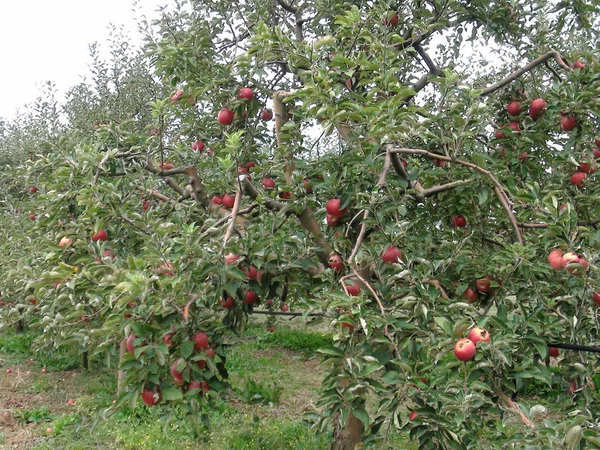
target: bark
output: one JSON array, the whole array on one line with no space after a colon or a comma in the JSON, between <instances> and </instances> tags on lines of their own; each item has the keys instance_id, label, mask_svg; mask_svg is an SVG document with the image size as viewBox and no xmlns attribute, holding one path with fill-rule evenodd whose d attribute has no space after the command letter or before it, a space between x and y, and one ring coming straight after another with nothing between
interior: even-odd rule
<instances>
[{"instance_id":1,"label":"bark","mask_svg":"<svg viewBox=\"0 0 600 450\"><path fill-rule=\"evenodd\" d=\"M15 324L15 331L16 333L20 333L24 332L24 324L23 319L19 319Z\"/></svg>"},{"instance_id":2,"label":"bark","mask_svg":"<svg viewBox=\"0 0 600 450\"><path fill-rule=\"evenodd\" d=\"M89 369L89 355L87 350L84 350L82 354L82 366L83 370L88 371Z\"/></svg>"},{"instance_id":3,"label":"bark","mask_svg":"<svg viewBox=\"0 0 600 450\"><path fill-rule=\"evenodd\" d=\"M125 373L122 369L118 371L118 376L117 395L120 395L123 389L125 380ZM121 366L123 358L127 351L126 339L122 339L120 343L119 354L119 367Z\"/></svg>"},{"instance_id":4,"label":"bark","mask_svg":"<svg viewBox=\"0 0 600 450\"><path fill-rule=\"evenodd\" d=\"M330 450L354 450L357 444L361 443L362 439L363 426L362 422L353 415L352 412L349 412L348 419L345 427L341 428L339 420L335 420L332 445Z\"/></svg>"}]
</instances>

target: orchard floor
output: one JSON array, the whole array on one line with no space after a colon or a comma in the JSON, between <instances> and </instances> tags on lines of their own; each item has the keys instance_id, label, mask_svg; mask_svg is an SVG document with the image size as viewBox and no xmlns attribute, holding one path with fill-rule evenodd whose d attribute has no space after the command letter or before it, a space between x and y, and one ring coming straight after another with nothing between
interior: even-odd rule
<instances>
[{"instance_id":1,"label":"orchard floor","mask_svg":"<svg viewBox=\"0 0 600 450\"><path fill-rule=\"evenodd\" d=\"M204 449L208 450L245 449L251 450L294 449L316 450L330 448L329 436L316 436L305 421L305 413L315 411L320 384L325 370L316 350L328 344L330 337L319 333L296 329L287 320L281 321L274 333L266 333L264 324L258 323L246 330L242 337L233 337L227 363L232 389L222 396L222 400L210 413L211 431L195 438L191 423L176 413L168 425L159 418L160 410L139 405L134 408L127 408L91 426L98 413L112 403L116 389L116 375L114 369L107 369L102 361L91 360L89 372L80 371L78 357L68 351L34 353L31 345L36 336L32 332L16 335L10 331L0 334L0 449L59 449L63 450L88 449ZM393 436L383 448L407 448L405 440L400 436Z\"/></svg>"}]
</instances>

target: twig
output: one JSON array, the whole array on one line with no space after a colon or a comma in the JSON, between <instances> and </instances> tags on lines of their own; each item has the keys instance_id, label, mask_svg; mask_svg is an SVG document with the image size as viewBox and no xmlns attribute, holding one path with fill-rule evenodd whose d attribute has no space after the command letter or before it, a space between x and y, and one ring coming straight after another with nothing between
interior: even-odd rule
<instances>
[{"instance_id":1,"label":"twig","mask_svg":"<svg viewBox=\"0 0 600 450\"><path fill-rule=\"evenodd\" d=\"M251 314L273 315L290 316L298 317L297 316L324 317L333 317L323 313L314 313L292 312L269 311L259 310L253 310Z\"/></svg>"},{"instance_id":2,"label":"twig","mask_svg":"<svg viewBox=\"0 0 600 450\"><path fill-rule=\"evenodd\" d=\"M517 404L512 401L508 396L498 389L494 391L506 405L517 412L525 424L532 428L536 427L524 414L520 409Z\"/></svg>"},{"instance_id":3,"label":"twig","mask_svg":"<svg viewBox=\"0 0 600 450\"><path fill-rule=\"evenodd\" d=\"M97 184L100 175L101 169L101 168L108 160L110 156L110 152L107 151L103 158L102 159L98 167L94 176L92 184L95 185Z\"/></svg>"},{"instance_id":4,"label":"twig","mask_svg":"<svg viewBox=\"0 0 600 450\"><path fill-rule=\"evenodd\" d=\"M519 78L522 75L548 60L552 58L564 69L568 71L573 71L570 67L564 63L562 56L556 51L551 51L535 59L522 68L512 73L497 83L484 89L481 94L483 96L488 95Z\"/></svg>"},{"instance_id":5,"label":"twig","mask_svg":"<svg viewBox=\"0 0 600 450\"><path fill-rule=\"evenodd\" d=\"M445 184L436 186L426 189L419 194L419 197L423 197L423 198L432 196L444 191L453 189L461 185L467 184L473 182L475 179L468 179L464 180L459 180Z\"/></svg>"},{"instance_id":6,"label":"twig","mask_svg":"<svg viewBox=\"0 0 600 450\"><path fill-rule=\"evenodd\" d=\"M225 246L228 240L231 236L235 228L236 219L238 214L239 207L241 200L242 193L241 189L238 189L235 199L233 208L230 216L232 220L231 221L225 234L224 239L223 245Z\"/></svg>"}]
</instances>

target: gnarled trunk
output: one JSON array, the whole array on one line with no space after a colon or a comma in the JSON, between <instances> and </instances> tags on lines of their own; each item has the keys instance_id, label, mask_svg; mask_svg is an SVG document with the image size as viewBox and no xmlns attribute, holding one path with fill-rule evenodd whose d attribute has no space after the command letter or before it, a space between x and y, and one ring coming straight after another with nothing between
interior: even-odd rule
<instances>
[{"instance_id":1,"label":"gnarled trunk","mask_svg":"<svg viewBox=\"0 0 600 450\"><path fill-rule=\"evenodd\" d=\"M352 412L349 412L345 428L340 427L339 417L335 419L334 426L333 438L331 450L355 450L356 445L362 442L363 423L352 414Z\"/></svg>"}]
</instances>

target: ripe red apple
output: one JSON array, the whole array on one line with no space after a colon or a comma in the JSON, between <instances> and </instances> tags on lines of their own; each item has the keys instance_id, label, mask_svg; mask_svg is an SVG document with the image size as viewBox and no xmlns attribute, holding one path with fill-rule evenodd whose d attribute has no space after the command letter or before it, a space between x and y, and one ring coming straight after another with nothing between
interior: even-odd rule
<instances>
[{"instance_id":1,"label":"ripe red apple","mask_svg":"<svg viewBox=\"0 0 600 450\"><path fill-rule=\"evenodd\" d=\"M250 268L245 268L241 270L246 274L246 275L249 281L254 280L256 280L258 275L258 270L256 267L252 266L248 267Z\"/></svg>"},{"instance_id":2,"label":"ripe red apple","mask_svg":"<svg viewBox=\"0 0 600 450\"><path fill-rule=\"evenodd\" d=\"M106 241L107 239L107 233L104 229L100 229L99 231L92 235L92 241L96 242L97 241Z\"/></svg>"},{"instance_id":3,"label":"ripe red apple","mask_svg":"<svg viewBox=\"0 0 600 450\"><path fill-rule=\"evenodd\" d=\"M401 260L402 254L400 250L396 247L392 246L388 246L382 255L382 260L387 264L393 264L397 263Z\"/></svg>"},{"instance_id":4,"label":"ripe red apple","mask_svg":"<svg viewBox=\"0 0 600 450\"><path fill-rule=\"evenodd\" d=\"M339 224L340 218L327 214L326 217L327 225L330 227L335 227Z\"/></svg>"},{"instance_id":5,"label":"ripe red apple","mask_svg":"<svg viewBox=\"0 0 600 450\"><path fill-rule=\"evenodd\" d=\"M223 203L223 199L222 197L218 195L214 195L212 198L211 202L215 205L222 205Z\"/></svg>"},{"instance_id":6,"label":"ripe red apple","mask_svg":"<svg viewBox=\"0 0 600 450\"><path fill-rule=\"evenodd\" d=\"M174 276L174 267L169 263L165 263L155 269L156 273L160 275Z\"/></svg>"},{"instance_id":7,"label":"ripe red apple","mask_svg":"<svg viewBox=\"0 0 600 450\"><path fill-rule=\"evenodd\" d=\"M145 404L149 406L153 406L159 403L162 399L160 394L161 393L146 389L141 393L142 400Z\"/></svg>"},{"instance_id":8,"label":"ripe red apple","mask_svg":"<svg viewBox=\"0 0 600 450\"><path fill-rule=\"evenodd\" d=\"M253 100L254 96L253 90L247 87L243 87L245 88L241 88L238 92L238 98L244 100L248 102L252 100Z\"/></svg>"},{"instance_id":9,"label":"ripe red apple","mask_svg":"<svg viewBox=\"0 0 600 450\"><path fill-rule=\"evenodd\" d=\"M175 102L179 101L183 97L184 91L182 90L177 90L176 92L171 98L172 101Z\"/></svg>"},{"instance_id":10,"label":"ripe red apple","mask_svg":"<svg viewBox=\"0 0 600 450\"><path fill-rule=\"evenodd\" d=\"M397 13L394 13L390 18L389 14L388 16L384 18L384 24L391 27L395 27L398 25L399 21L399 17Z\"/></svg>"},{"instance_id":11,"label":"ripe red apple","mask_svg":"<svg viewBox=\"0 0 600 450\"><path fill-rule=\"evenodd\" d=\"M29 192L32 193L36 193L38 190L38 188L34 186L33 186L29 188Z\"/></svg>"},{"instance_id":12,"label":"ripe red apple","mask_svg":"<svg viewBox=\"0 0 600 450\"><path fill-rule=\"evenodd\" d=\"M280 308L281 310L281 311L285 312L289 311L289 306L287 304L283 304L283 306L282 304Z\"/></svg>"},{"instance_id":13,"label":"ripe red apple","mask_svg":"<svg viewBox=\"0 0 600 450\"><path fill-rule=\"evenodd\" d=\"M465 362L470 361L474 358L476 351L476 347L474 343L470 340L466 338L462 338L457 341L454 348L454 353L457 359Z\"/></svg>"},{"instance_id":14,"label":"ripe red apple","mask_svg":"<svg viewBox=\"0 0 600 450\"><path fill-rule=\"evenodd\" d=\"M546 102L543 98L539 98L534 100L530 103L529 114L534 120L537 120L543 114L544 110L547 106Z\"/></svg>"},{"instance_id":15,"label":"ripe red apple","mask_svg":"<svg viewBox=\"0 0 600 450\"><path fill-rule=\"evenodd\" d=\"M598 165L594 162L583 162L579 163L579 171L583 172L587 174L592 174L596 172L598 168ZM584 161L589 161L589 159L586 154L582 159L586 160Z\"/></svg>"},{"instance_id":16,"label":"ripe red apple","mask_svg":"<svg viewBox=\"0 0 600 450\"><path fill-rule=\"evenodd\" d=\"M240 258L241 257L232 253L230 253L225 256L225 261L226 265L230 265L236 263Z\"/></svg>"},{"instance_id":17,"label":"ripe red apple","mask_svg":"<svg viewBox=\"0 0 600 450\"><path fill-rule=\"evenodd\" d=\"M574 275L579 276L583 275L587 270L589 266L588 262L582 255L578 255L574 253L570 252L563 256L563 267L565 267L568 272Z\"/></svg>"},{"instance_id":18,"label":"ripe red apple","mask_svg":"<svg viewBox=\"0 0 600 450\"><path fill-rule=\"evenodd\" d=\"M418 415L419 414L415 411L412 411L409 416L409 420L411 421L415 419Z\"/></svg>"},{"instance_id":19,"label":"ripe red apple","mask_svg":"<svg viewBox=\"0 0 600 450\"><path fill-rule=\"evenodd\" d=\"M189 383L187 390L189 391L195 389L201 389L202 385L202 384L200 381L194 380Z\"/></svg>"},{"instance_id":20,"label":"ripe red apple","mask_svg":"<svg viewBox=\"0 0 600 450\"><path fill-rule=\"evenodd\" d=\"M585 64L579 61L575 61L573 65L573 69L578 69L583 70L585 68Z\"/></svg>"},{"instance_id":21,"label":"ripe red apple","mask_svg":"<svg viewBox=\"0 0 600 450\"><path fill-rule=\"evenodd\" d=\"M29 215L29 219L32 221L34 221L36 219L36 215L32 213L32 214Z\"/></svg>"},{"instance_id":22,"label":"ripe red apple","mask_svg":"<svg viewBox=\"0 0 600 450\"><path fill-rule=\"evenodd\" d=\"M339 273L342 272L344 265L342 258L338 255L336 254L332 254L329 258L329 266L334 270Z\"/></svg>"},{"instance_id":23,"label":"ripe red apple","mask_svg":"<svg viewBox=\"0 0 600 450\"><path fill-rule=\"evenodd\" d=\"M205 332L199 332L192 336L191 341L194 342L194 347L195 351L199 351L202 349L207 349L209 345L209 341L208 336Z\"/></svg>"},{"instance_id":24,"label":"ripe red apple","mask_svg":"<svg viewBox=\"0 0 600 450\"><path fill-rule=\"evenodd\" d=\"M41 371L42 374L47 374L48 370L45 368L44 367Z\"/></svg>"},{"instance_id":25,"label":"ripe red apple","mask_svg":"<svg viewBox=\"0 0 600 450\"><path fill-rule=\"evenodd\" d=\"M233 123L234 119L234 112L231 110L227 108L222 108L218 114L217 118L218 122L222 125L230 125Z\"/></svg>"},{"instance_id":26,"label":"ripe red apple","mask_svg":"<svg viewBox=\"0 0 600 450\"><path fill-rule=\"evenodd\" d=\"M518 133L520 131L519 124L519 123L515 121L508 123L508 127L512 129L515 133Z\"/></svg>"},{"instance_id":27,"label":"ripe red apple","mask_svg":"<svg viewBox=\"0 0 600 450\"><path fill-rule=\"evenodd\" d=\"M292 193L288 191L282 191L279 193L279 197L282 199L286 200L291 198L292 197Z\"/></svg>"},{"instance_id":28,"label":"ripe red apple","mask_svg":"<svg viewBox=\"0 0 600 450\"><path fill-rule=\"evenodd\" d=\"M200 154L204 150L205 146L204 142L202 141L195 141L192 145L192 150L197 150Z\"/></svg>"},{"instance_id":29,"label":"ripe red apple","mask_svg":"<svg viewBox=\"0 0 600 450\"><path fill-rule=\"evenodd\" d=\"M569 253L564 254L562 258L562 267L565 268L568 264L573 263L577 263L579 260L579 256L576 254L572 252L567 252Z\"/></svg>"},{"instance_id":30,"label":"ripe red apple","mask_svg":"<svg viewBox=\"0 0 600 450\"><path fill-rule=\"evenodd\" d=\"M258 297L257 293L251 290L247 290L245 293L245 296L242 302L245 304L247 304L251 305L255 304L258 299Z\"/></svg>"},{"instance_id":31,"label":"ripe red apple","mask_svg":"<svg viewBox=\"0 0 600 450\"><path fill-rule=\"evenodd\" d=\"M132 332L128 337L126 341L126 346L129 353L133 355L135 347L134 346L134 340L136 337Z\"/></svg>"},{"instance_id":32,"label":"ripe red apple","mask_svg":"<svg viewBox=\"0 0 600 450\"><path fill-rule=\"evenodd\" d=\"M303 180L303 184L305 187L305 189L307 194L311 194L313 191L313 187L311 181L307 178Z\"/></svg>"},{"instance_id":33,"label":"ripe red apple","mask_svg":"<svg viewBox=\"0 0 600 450\"><path fill-rule=\"evenodd\" d=\"M521 102L517 101L513 101L508 104L507 107L508 114L512 116L517 116L523 112L523 108L521 108Z\"/></svg>"},{"instance_id":34,"label":"ripe red apple","mask_svg":"<svg viewBox=\"0 0 600 450\"><path fill-rule=\"evenodd\" d=\"M586 177L586 173L582 172L576 172L571 176L570 180L572 184L578 187L582 186Z\"/></svg>"},{"instance_id":35,"label":"ripe red apple","mask_svg":"<svg viewBox=\"0 0 600 450\"><path fill-rule=\"evenodd\" d=\"M600 306L600 291L595 291L592 296L592 298L593 302L597 305Z\"/></svg>"},{"instance_id":36,"label":"ripe red apple","mask_svg":"<svg viewBox=\"0 0 600 450\"><path fill-rule=\"evenodd\" d=\"M11 374L13 372L12 369L7 369L6 372L6 374Z\"/></svg>"},{"instance_id":37,"label":"ripe red apple","mask_svg":"<svg viewBox=\"0 0 600 450\"><path fill-rule=\"evenodd\" d=\"M563 263L563 251L559 249L554 249L548 256L548 261L552 269L557 270L561 270L564 268Z\"/></svg>"},{"instance_id":38,"label":"ripe red apple","mask_svg":"<svg viewBox=\"0 0 600 450\"><path fill-rule=\"evenodd\" d=\"M249 171L257 166L255 161L250 161L246 163L244 167Z\"/></svg>"},{"instance_id":39,"label":"ripe red apple","mask_svg":"<svg viewBox=\"0 0 600 450\"><path fill-rule=\"evenodd\" d=\"M184 361L183 358L178 358L180 359L175 360L172 365L170 369L170 372L175 381L175 384L179 386L183 384L184 379L183 378L183 373L178 371L177 368L180 362Z\"/></svg>"},{"instance_id":40,"label":"ripe red apple","mask_svg":"<svg viewBox=\"0 0 600 450\"><path fill-rule=\"evenodd\" d=\"M275 181L271 178L264 178L262 181L262 185L267 189L273 189L275 186Z\"/></svg>"},{"instance_id":41,"label":"ripe red apple","mask_svg":"<svg viewBox=\"0 0 600 450\"><path fill-rule=\"evenodd\" d=\"M142 207L143 211L147 211L148 210L150 205L150 201L146 199L145 201L144 199L143 205Z\"/></svg>"},{"instance_id":42,"label":"ripe red apple","mask_svg":"<svg viewBox=\"0 0 600 450\"><path fill-rule=\"evenodd\" d=\"M441 168L445 167L447 161L438 159L434 159L433 162L434 165Z\"/></svg>"},{"instance_id":43,"label":"ripe red apple","mask_svg":"<svg viewBox=\"0 0 600 450\"><path fill-rule=\"evenodd\" d=\"M272 120L273 116L273 114L272 110L266 108L262 110L260 114L260 119L263 121L268 121Z\"/></svg>"},{"instance_id":44,"label":"ripe red apple","mask_svg":"<svg viewBox=\"0 0 600 450\"><path fill-rule=\"evenodd\" d=\"M526 161L528 157L528 153L527 152L523 152L519 154L517 158L521 161Z\"/></svg>"},{"instance_id":45,"label":"ripe red apple","mask_svg":"<svg viewBox=\"0 0 600 450\"><path fill-rule=\"evenodd\" d=\"M340 209L341 207L341 202L339 198L335 198L327 201L326 206L326 212L330 215L337 218L340 218L346 214L347 210L348 209Z\"/></svg>"},{"instance_id":46,"label":"ripe red apple","mask_svg":"<svg viewBox=\"0 0 600 450\"><path fill-rule=\"evenodd\" d=\"M451 220L451 223L453 227L460 228L466 227L467 223L467 221L465 217L461 215L457 215L459 216L453 216Z\"/></svg>"},{"instance_id":47,"label":"ripe red apple","mask_svg":"<svg viewBox=\"0 0 600 450\"><path fill-rule=\"evenodd\" d=\"M231 309L234 307L235 303L234 299L231 297L227 297L227 299L221 299L221 304L223 308L227 309Z\"/></svg>"},{"instance_id":48,"label":"ripe red apple","mask_svg":"<svg viewBox=\"0 0 600 450\"><path fill-rule=\"evenodd\" d=\"M58 245L59 247L63 248L69 245L72 241L73 240L69 238L65 236L66 237L61 238L61 239Z\"/></svg>"},{"instance_id":49,"label":"ripe red apple","mask_svg":"<svg viewBox=\"0 0 600 450\"><path fill-rule=\"evenodd\" d=\"M482 279L480 279L476 281L476 289L481 292L485 293L489 293L491 290L491 285L490 281L494 279L491 276L487 275Z\"/></svg>"},{"instance_id":50,"label":"ripe red apple","mask_svg":"<svg viewBox=\"0 0 600 450\"><path fill-rule=\"evenodd\" d=\"M565 131L570 131L577 127L577 117L573 114L565 114L561 116L561 128Z\"/></svg>"},{"instance_id":51,"label":"ripe red apple","mask_svg":"<svg viewBox=\"0 0 600 450\"><path fill-rule=\"evenodd\" d=\"M548 347L549 352L549 356L554 357L558 357L559 355L559 349L555 347Z\"/></svg>"},{"instance_id":52,"label":"ripe red apple","mask_svg":"<svg viewBox=\"0 0 600 450\"><path fill-rule=\"evenodd\" d=\"M163 342L169 347L171 347L173 343L171 340L171 338L177 333L173 332L170 332L163 336Z\"/></svg>"},{"instance_id":53,"label":"ripe red apple","mask_svg":"<svg viewBox=\"0 0 600 450\"><path fill-rule=\"evenodd\" d=\"M171 163L159 163L158 166L161 170L170 170L174 168L174 165Z\"/></svg>"},{"instance_id":54,"label":"ripe red apple","mask_svg":"<svg viewBox=\"0 0 600 450\"><path fill-rule=\"evenodd\" d=\"M351 281L350 284L346 284L346 289L349 295L352 296L358 296L361 290L361 288L359 284L355 281Z\"/></svg>"},{"instance_id":55,"label":"ripe red apple","mask_svg":"<svg viewBox=\"0 0 600 450\"><path fill-rule=\"evenodd\" d=\"M228 193L226 193L223 197L222 202L223 206L227 207L228 208L233 208L235 201L235 195L231 195Z\"/></svg>"},{"instance_id":56,"label":"ripe red apple","mask_svg":"<svg viewBox=\"0 0 600 450\"><path fill-rule=\"evenodd\" d=\"M504 139L506 136L500 131L496 131L495 134L495 138L498 139Z\"/></svg>"},{"instance_id":57,"label":"ripe red apple","mask_svg":"<svg viewBox=\"0 0 600 450\"><path fill-rule=\"evenodd\" d=\"M486 329L476 326L471 329L468 334L468 339L476 345L478 341L485 342L489 342L490 340L490 335L488 331Z\"/></svg>"},{"instance_id":58,"label":"ripe red apple","mask_svg":"<svg viewBox=\"0 0 600 450\"><path fill-rule=\"evenodd\" d=\"M30 298L28 301L31 303L29 304L35 305L37 301L35 298Z\"/></svg>"},{"instance_id":59,"label":"ripe red apple","mask_svg":"<svg viewBox=\"0 0 600 450\"><path fill-rule=\"evenodd\" d=\"M470 303L474 303L477 299L478 298L478 294L476 290L475 290L470 287L468 287L461 296L465 299Z\"/></svg>"},{"instance_id":60,"label":"ripe red apple","mask_svg":"<svg viewBox=\"0 0 600 450\"><path fill-rule=\"evenodd\" d=\"M46 434L51 434L53 433L53 429L49 427L46 429Z\"/></svg>"},{"instance_id":61,"label":"ripe red apple","mask_svg":"<svg viewBox=\"0 0 600 450\"><path fill-rule=\"evenodd\" d=\"M341 322L342 331L344 328L348 329L349 334L353 334L355 330L356 326L347 322Z\"/></svg>"}]
</instances>

